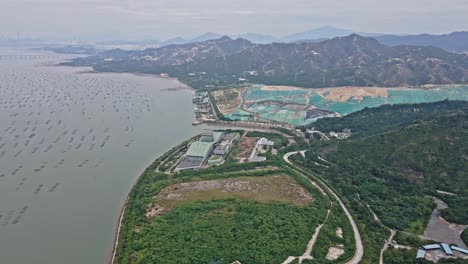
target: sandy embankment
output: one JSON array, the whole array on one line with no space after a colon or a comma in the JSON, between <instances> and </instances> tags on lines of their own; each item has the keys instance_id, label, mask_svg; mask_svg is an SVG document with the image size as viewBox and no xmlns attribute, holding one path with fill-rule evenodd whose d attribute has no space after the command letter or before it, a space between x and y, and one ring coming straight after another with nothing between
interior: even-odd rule
<instances>
[{"instance_id":1,"label":"sandy embankment","mask_svg":"<svg viewBox=\"0 0 468 264\"><path fill-rule=\"evenodd\" d=\"M324 88L311 89L319 94L327 100L332 101L341 102L345 102L352 98L359 100L363 100L364 97L370 97L374 98L379 97L388 98L388 88L378 87L330 87ZM269 91L281 91L304 90L308 88L304 88L289 86L262 86L260 90ZM329 92L325 97L324 93L327 91Z\"/></svg>"},{"instance_id":2,"label":"sandy embankment","mask_svg":"<svg viewBox=\"0 0 468 264\"><path fill-rule=\"evenodd\" d=\"M259 89L266 91L282 91L299 90L305 89L307 88L302 88L291 86L261 86L261 88Z\"/></svg>"},{"instance_id":3,"label":"sandy embankment","mask_svg":"<svg viewBox=\"0 0 468 264\"><path fill-rule=\"evenodd\" d=\"M317 92L325 98L326 100L338 102L345 102L352 98L353 98L359 101L363 100L365 96L366 97L376 98L380 97L384 98L388 98L388 88L372 87L342 87L338 88L331 88L321 89ZM326 91L330 92L327 95L323 95Z\"/></svg>"}]
</instances>

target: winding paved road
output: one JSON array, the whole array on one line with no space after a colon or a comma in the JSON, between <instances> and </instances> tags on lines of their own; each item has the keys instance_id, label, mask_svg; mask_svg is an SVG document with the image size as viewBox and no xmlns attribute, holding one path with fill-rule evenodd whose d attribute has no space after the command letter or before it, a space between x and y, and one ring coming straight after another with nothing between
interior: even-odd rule
<instances>
[{"instance_id":1,"label":"winding paved road","mask_svg":"<svg viewBox=\"0 0 468 264\"><path fill-rule=\"evenodd\" d=\"M347 262L347 264L358 264L361 260L364 252L364 248L358 227L353 218L344 204L337 194L322 181L319 179L316 180L321 183L336 199L345 213L349 220L352 226L355 239L355 253L352 259ZM290 156L295 155L299 153L304 156L306 151L305 150L301 151L298 151L286 153L282 158L289 164L294 165L289 159Z\"/></svg>"}]
</instances>

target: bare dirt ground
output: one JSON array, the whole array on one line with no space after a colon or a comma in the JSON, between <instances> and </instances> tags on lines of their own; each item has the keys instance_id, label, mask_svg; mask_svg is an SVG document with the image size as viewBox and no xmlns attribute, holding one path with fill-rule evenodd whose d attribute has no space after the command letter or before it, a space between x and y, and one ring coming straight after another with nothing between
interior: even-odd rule
<instances>
[{"instance_id":1,"label":"bare dirt ground","mask_svg":"<svg viewBox=\"0 0 468 264\"><path fill-rule=\"evenodd\" d=\"M244 135L240 141L236 149L237 150L239 150L233 153L233 157L238 160L239 160L240 163L245 162L246 162L250 155L257 142L257 138L251 137L245 137Z\"/></svg>"},{"instance_id":2,"label":"bare dirt ground","mask_svg":"<svg viewBox=\"0 0 468 264\"><path fill-rule=\"evenodd\" d=\"M457 251L453 251L454 256L450 256L446 255L442 249L436 249L438 250L433 250L427 251L425 255L425 259L433 262L437 262L442 259L452 259L457 258L464 259L468 259L468 256L467 256L464 254Z\"/></svg>"},{"instance_id":3,"label":"bare dirt ground","mask_svg":"<svg viewBox=\"0 0 468 264\"><path fill-rule=\"evenodd\" d=\"M341 227L338 227L336 231L336 233L337 237L342 238L343 238L343 231Z\"/></svg>"},{"instance_id":4,"label":"bare dirt ground","mask_svg":"<svg viewBox=\"0 0 468 264\"><path fill-rule=\"evenodd\" d=\"M427 239L443 242L450 244L452 243L464 248L468 247L464 243L460 236L464 229L468 227L463 225L458 225L448 222L440 216L440 212L438 211L448 207L447 204L440 200L436 199L435 200L437 207L432 213L431 218L422 237L422 238Z\"/></svg>"},{"instance_id":5,"label":"bare dirt ground","mask_svg":"<svg viewBox=\"0 0 468 264\"><path fill-rule=\"evenodd\" d=\"M217 106L219 110L223 115L232 113L233 112L237 109L238 109L240 105L242 102L242 96L241 98L242 89L240 88L234 88L236 89L221 90L215 91L212 93L216 102Z\"/></svg>"},{"instance_id":6,"label":"bare dirt ground","mask_svg":"<svg viewBox=\"0 0 468 264\"><path fill-rule=\"evenodd\" d=\"M370 97L374 98L379 97L388 98L388 92L387 88L373 87L341 87L339 88L331 88L321 89L317 91L321 96L330 101L341 102L345 102L352 98L356 99L356 100L360 101L364 99L364 97ZM330 91L327 95L323 95L326 91Z\"/></svg>"},{"instance_id":7,"label":"bare dirt ground","mask_svg":"<svg viewBox=\"0 0 468 264\"><path fill-rule=\"evenodd\" d=\"M300 185L291 177L284 175L274 175L276 176L252 177L245 177L225 179L179 183L169 186L165 188L155 196L154 201L148 208L146 216L151 217L157 216L169 211L173 208L180 205L187 204L197 201L209 201L215 199L226 199L231 198L251 200L267 203L270 202L278 202L292 204L298 206L305 206L313 202L313 198L309 192Z\"/></svg>"},{"instance_id":8,"label":"bare dirt ground","mask_svg":"<svg viewBox=\"0 0 468 264\"><path fill-rule=\"evenodd\" d=\"M330 247L326 257L326 259L331 260L335 260L339 258L339 257L345 253L344 249L344 245L342 244L340 244L335 247Z\"/></svg>"}]
</instances>

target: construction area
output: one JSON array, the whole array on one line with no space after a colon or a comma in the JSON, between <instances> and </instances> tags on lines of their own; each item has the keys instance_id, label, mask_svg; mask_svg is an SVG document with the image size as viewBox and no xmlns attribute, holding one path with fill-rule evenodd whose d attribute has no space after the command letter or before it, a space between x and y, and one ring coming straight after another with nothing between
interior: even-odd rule
<instances>
[{"instance_id":1,"label":"construction area","mask_svg":"<svg viewBox=\"0 0 468 264\"><path fill-rule=\"evenodd\" d=\"M336 87L316 89L312 89L284 86L275 86L253 85L249 87L221 90L211 92L214 98L215 106L223 116L233 121L260 122L275 124L287 124L297 126L306 125L314 122L320 118L342 116L361 110L367 107L375 107L386 104L418 103L439 101L445 99L461 99L468 100L467 86L443 86L430 89L416 88L356 87Z\"/></svg>"}]
</instances>

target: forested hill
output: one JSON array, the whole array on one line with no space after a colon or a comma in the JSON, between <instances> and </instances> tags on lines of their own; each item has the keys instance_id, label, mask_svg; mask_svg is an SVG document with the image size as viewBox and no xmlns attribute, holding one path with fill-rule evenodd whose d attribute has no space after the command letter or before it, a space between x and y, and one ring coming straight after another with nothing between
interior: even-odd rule
<instances>
[{"instance_id":1,"label":"forested hill","mask_svg":"<svg viewBox=\"0 0 468 264\"><path fill-rule=\"evenodd\" d=\"M200 88L241 85L247 82L255 83L309 87L354 86L400 86L434 84L468 83L468 55L452 53L433 47L411 46L387 46L374 39L354 34L348 36L312 43L275 43L263 45L255 44L243 39L232 39L228 37L190 44L165 46L160 48L140 51L127 51L117 50L86 58L80 58L64 64L69 65L92 66L98 71L137 72L158 74L166 73L183 81L196 88Z\"/></svg>"},{"instance_id":2,"label":"forested hill","mask_svg":"<svg viewBox=\"0 0 468 264\"><path fill-rule=\"evenodd\" d=\"M427 116L432 113L440 111L454 110L468 108L468 101L453 101L445 100L439 102L415 104L407 104L385 105L374 108L366 108L360 111L352 113L340 118L327 118L321 119L301 129L304 131L312 127L320 131L328 133L332 131L339 132L346 128L352 129L353 137L362 136L366 136L398 129L410 125L418 120Z\"/></svg>"},{"instance_id":3,"label":"forested hill","mask_svg":"<svg viewBox=\"0 0 468 264\"><path fill-rule=\"evenodd\" d=\"M429 196L438 196L449 204L449 208L441 213L449 221L468 225L468 212L466 208L468 197L468 103L454 102L443 102L441 103L396 107L387 106L364 110L337 121L343 125L353 119L357 124L355 131L358 135L342 141L314 141L305 162L307 166L320 173L341 193L353 204L369 205L383 223L392 228L422 234L434 205ZM387 132L374 128L387 122L389 121L391 129ZM439 195L436 190L446 191L456 193L456 196ZM324 163L318 156L328 161L329 168L318 166L314 163ZM366 123L373 128L364 130L359 137L359 129L364 128ZM414 113L405 110L420 109Z\"/></svg>"}]
</instances>

